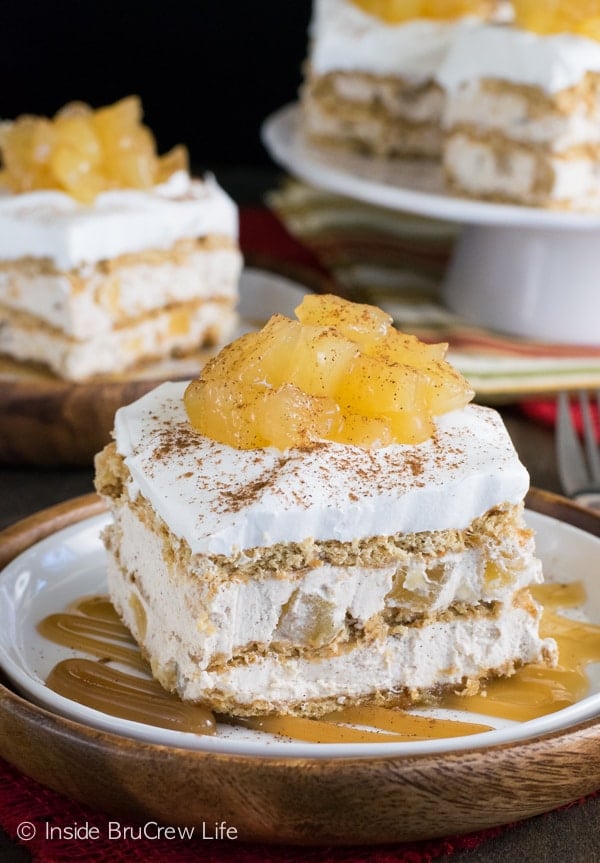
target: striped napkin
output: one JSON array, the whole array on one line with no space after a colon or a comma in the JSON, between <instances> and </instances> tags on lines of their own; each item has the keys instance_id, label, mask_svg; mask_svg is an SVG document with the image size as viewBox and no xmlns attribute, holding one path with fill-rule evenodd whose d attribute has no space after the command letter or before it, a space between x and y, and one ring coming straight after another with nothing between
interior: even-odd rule
<instances>
[{"instance_id":1,"label":"striped napkin","mask_svg":"<svg viewBox=\"0 0 600 863\"><path fill-rule=\"evenodd\" d=\"M467 322L444 307L440 297L441 283L460 229L457 225L371 205L318 189L298 180L286 178L279 187L268 194L267 203L293 237L308 249L330 275L342 294L354 300L376 304L391 313L398 328L415 334L426 341L447 341L450 346L448 358L470 381L478 396L490 401L505 401L515 396L550 394L560 390L600 387L600 346L580 346L533 341L496 332Z\"/></svg>"}]
</instances>

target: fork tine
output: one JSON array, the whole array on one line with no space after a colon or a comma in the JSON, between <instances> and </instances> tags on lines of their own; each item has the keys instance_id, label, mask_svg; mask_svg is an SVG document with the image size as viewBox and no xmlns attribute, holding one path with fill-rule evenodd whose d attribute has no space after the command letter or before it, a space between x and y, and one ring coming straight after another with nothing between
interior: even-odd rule
<instances>
[{"instance_id":1,"label":"fork tine","mask_svg":"<svg viewBox=\"0 0 600 863\"><path fill-rule=\"evenodd\" d=\"M589 478L583 454L571 416L569 397L566 392L561 392L558 397L557 444L557 455L559 475L563 489L568 495L572 495L589 485Z\"/></svg>"},{"instance_id":2,"label":"fork tine","mask_svg":"<svg viewBox=\"0 0 600 863\"><path fill-rule=\"evenodd\" d=\"M590 400L586 391L579 391L579 401L583 422L584 438L585 448L591 479L594 484L600 482L600 459L596 434L594 423L590 406Z\"/></svg>"}]
</instances>

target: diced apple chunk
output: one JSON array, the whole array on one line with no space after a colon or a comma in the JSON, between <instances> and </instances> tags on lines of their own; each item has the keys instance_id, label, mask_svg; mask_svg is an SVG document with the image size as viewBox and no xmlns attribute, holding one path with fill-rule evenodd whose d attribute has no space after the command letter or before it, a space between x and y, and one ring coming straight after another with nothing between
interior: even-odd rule
<instances>
[{"instance_id":1,"label":"diced apple chunk","mask_svg":"<svg viewBox=\"0 0 600 863\"><path fill-rule=\"evenodd\" d=\"M67 192L82 203L91 203L101 191L118 188L149 188L168 179L174 172L188 167L187 151L181 144L162 157L157 156L155 140L150 130L142 124L142 108L138 97L132 95L112 105L95 110L81 102L70 103L59 110L53 119L24 115L0 126L0 150L4 167L0 181L12 191L17 193L40 189L58 189Z\"/></svg>"},{"instance_id":2,"label":"diced apple chunk","mask_svg":"<svg viewBox=\"0 0 600 863\"><path fill-rule=\"evenodd\" d=\"M325 295L307 294L295 311L299 321L306 325L310 324L318 326L334 326L343 336L359 345L364 352L382 340L389 331L392 324L391 316L379 308L365 304L351 303L335 295Z\"/></svg>"},{"instance_id":3,"label":"diced apple chunk","mask_svg":"<svg viewBox=\"0 0 600 863\"><path fill-rule=\"evenodd\" d=\"M271 446L281 449L310 445L317 441L332 441L369 448L387 446L394 443L419 444L434 433L434 416L464 406L474 395L465 379L445 361L446 344L426 345L414 337L396 332L388 315L375 307L351 303L337 296L308 295L296 311L299 320L295 321L276 314L259 332L246 334L225 348L203 368L200 378L187 387L184 399L190 421L196 429L218 441L240 448Z\"/></svg>"},{"instance_id":4,"label":"diced apple chunk","mask_svg":"<svg viewBox=\"0 0 600 863\"><path fill-rule=\"evenodd\" d=\"M515 22L521 27L545 35L563 33L572 33L600 41L600 0L580 0L576 3L571 0L555 0L551 3L542 3L537 0L514 0Z\"/></svg>"},{"instance_id":5,"label":"diced apple chunk","mask_svg":"<svg viewBox=\"0 0 600 863\"><path fill-rule=\"evenodd\" d=\"M489 12L489 3L484 0L352 0L355 4L368 13L390 23L397 23L416 18L445 19L453 19L467 15L484 16Z\"/></svg>"}]
</instances>

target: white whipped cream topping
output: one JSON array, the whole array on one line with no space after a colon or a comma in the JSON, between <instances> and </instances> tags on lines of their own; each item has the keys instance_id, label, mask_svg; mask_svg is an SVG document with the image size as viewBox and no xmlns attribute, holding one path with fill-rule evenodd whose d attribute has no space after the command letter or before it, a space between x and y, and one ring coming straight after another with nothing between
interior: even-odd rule
<instances>
[{"instance_id":1,"label":"white whipped cream topping","mask_svg":"<svg viewBox=\"0 0 600 863\"><path fill-rule=\"evenodd\" d=\"M349 0L316 0L310 28L311 44L310 59L315 74L325 74L332 71L360 71L382 75L399 75L416 82L430 79L439 66L458 31L472 28L477 19L463 18L456 21L446 21L417 19L393 25L367 13Z\"/></svg>"},{"instance_id":2,"label":"white whipped cream topping","mask_svg":"<svg viewBox=\"0 0 600 863\"><path fill-rule=\"evenodd\" d=\"M487 78L538 87L548 93L556 93L579 83L588 71L600 72L600 42L580 36L565 34L543 36L514 27L501 27L483 24L473 28L463 28L456 35L436 75L436 80L445 90L452 91L474 79Z\"/></svg>"},{"instance_id":3,"label":"white whipped cream topping","mask_svg":"<svg viewBox=\"0 0 600 863\"><path fill-rule=\"evenodd\" d=\"M82 265L150 249L169 249L177 240L214 234L237 237L237 207L212 176L208 176L203 180L191 179L185 171L175 173L167 182L149 191L127 189L101 193L90 206L83 205L63 192L50 190L19 194L0 193L0 260L14 260L27 257L48 258L59 270L70 270Z\"/></svg>"},{"instance_id":4,"label":"white whipped cream topping","mask_svg":"<svg viewBox=\"0 0 600 863\"><path fill-rule=\"evenodd\" d=\"M230 555L248 548L313 539L347 541L383 534L462 529L498 503L519 503L528 489L529 478L496 411L472 405L439 418L435 437L416 446L396 445L372 451L330 442L305 451L297 449L281 452L273 448L245 451L222 445L192 430L182 400L186 382L163 384L134 403L117 411L115 422L116 444L132 475L131 497L141 491L176 536L186 539L193 553Z\"/></svg>"}]
</instances>

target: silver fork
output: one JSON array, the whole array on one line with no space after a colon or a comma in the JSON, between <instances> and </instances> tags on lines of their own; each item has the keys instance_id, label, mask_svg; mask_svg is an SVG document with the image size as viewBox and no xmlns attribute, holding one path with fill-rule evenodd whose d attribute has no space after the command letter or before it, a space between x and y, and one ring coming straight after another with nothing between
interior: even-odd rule
<instances>
[{"instance_id":1,"label":"silver fork","mask_svg":"<svg viewBox=\"0 0 600 863\"><path fill-rule=\"evenodd\" d=\"M557 444L557 458L559 475L564 491L579 503L600 509L600 447L598 443L590 404L593 394L580 390L578 396L583 426L583 447L580 442L570 408L570 395L562 391L558 397ZM600 413L600 390L595 395L596 404Z\"/></svg>"}]
</instances>

